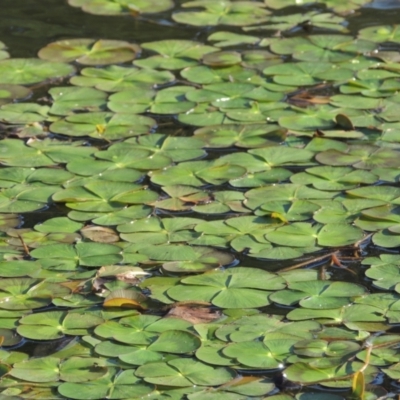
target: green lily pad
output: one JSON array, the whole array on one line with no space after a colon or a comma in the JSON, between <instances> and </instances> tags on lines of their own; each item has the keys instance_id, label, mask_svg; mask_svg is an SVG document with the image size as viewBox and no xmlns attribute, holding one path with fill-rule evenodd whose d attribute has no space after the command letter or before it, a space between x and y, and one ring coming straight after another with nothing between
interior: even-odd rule
<instances>
[{"instance_id":1,"label":"green lily pad","mask_svg":"<svg viewBox=\"0 0 400 400\"><path fill-rule=\"evenodd\" d=\"M317 63L313 62L299 62L297 63L286 63L282 65L273 65L263 70L263 74L267 76L273 76L273 81L281 85L287 85L292 86L299 85L301 86L314 85L322 81L341 81L345 82L353 77L353 73L350 69L342 68L340 66L326 62L321 62Z\"/></svg>"},{"instance_id":2,"label":"green lily pad","mask_svg":"<svg viewBox=\"0 0 400 400\"><path fill-rule=\"evenodd\" d=\"M105 398L114 399L123 399L123 398L147 396L154 390L154 386L147 383L135 376L135 370L130 369L122 371L115 367L109 367L106 375L101 378L83 383L63 382L58 388L59 393L66 397L79 400L92 399L96 399L100 400Z\"/></svg>"},{"instance_id":3,"label":"green lily pad","mask_svg":"<svg viewBox=\"0 0 400 400\"><path fill-rule=\"evenodd\" d=\"M173 7L174 4L172 0L118 0L68 0L68 3L72 6L77 7L81 7L83 11L97 15L135 15L143 13L157 13L165 11Z\"/></svg>"},{"instance_id":4,"label":"green lily pad","mask_svg":"<svg viewBox=\"0 0 400 400\"><path fill-rule=\"evenodd\" d=\"M47 306L51 303L53 298L65 296L70 293L69 289L56 283L48 282L44 280L29 278L12 278L8 279L3 279L0 283L0 308L7 310L30 310Z\"/></svg>"},{"instance_id":5,"label":"green lily pad","mask_svg":"<svg viewBox=\"0 0 400 400\"><path fill-rule=\"evenodd\" d=\"M111 265L119 262L123 259L120 253L120 248L114 245L99 243L92 243L77 243L76 245L60 244L49 245L35 249L31 253L32 257L40 259L42 264L43 263L49 264L49 266L61 265L74 268L77 264L92 267L96 267L104 265Z\"/></svg>"},{"instance_id":6,"label":"green lily pad","mask_svg":"<svg viewBox=\"0 0 400 400\"><path fill-rule=\"evenodd\" d=\"M30 89L24 87L19 85L7 84L1 84L0 87L0 106L14 101L15 100L22 100L26 99L31 96L32 93ZM0 49L0 53L1 55L1 51Z\"/></svg>"},{"instance_id":7,"label":"green lily pad","mask_svg":"<svg viewBox=\"0 0 400 400\"><path fill-rule=\"evenodd\" d=\"M339 246L345 246L356 242L362 239L364 235L362 230L351 225L336 224L334 223L321 226L322 225L313 225L303 222L297 222L290 225L277 228L276 230L266 234L266 238L274 244L298 247L305 247L312 246L318 243L318 245L334 247Z\"/></svg>"},{"instance_id":8,"label":"green lily pad","mask_svg":"<svg viewBox=\"0 0 400 400\"><path fill-rule=\"evenodd\" d=\"M58 192L53 195L53 200L57 202L66 202L66 206L75 210L94 212L109 212L122 209L126 204L145 204L156 200L158 196L154 191L146 190L144 186L120 182L108 182L105 186L104 181L99 180L91 182L83 186L73 186L67 189Z\"/></svg>"},{"instance_id":9,"label":"green lily pad","mask_svg":"<svg viewBox=\"0 0 400 400\"><path fill-rule=\"evenodd\" d=\"M7 123L12 124L28 124L45 121L48 117L49 107L45 106L41 106L37 104L33 103L18 103L16 104L8 104L1 106L0 111L0 120Z\"/></svg>"},{"instance_id":10,"label":"green lily pad","mask_svg":"<svg viewBox=\"0 0 400 400\"><path fill-rule=\"evenodd\" d=\"M324 309L337 308L349 304L352 300L353 297L362 296L366 294L365 288L351 283L341 282L313 281L308 282L298 282L289 284L287 289L273 293L270 297L271 300L280 304L291 306L299 302L300 305L305 308L320 309Z\"/></svg>"},{"instance_id":11,"label":"green lily pad","mask_svg":"<svg viewBox=\"0 0 400 400\"><path fill-rule=\"evenodd\" d=\"M134 44L129 43L125 41L111 40L79 39L70 39L53 42L40 50L38 54L39 58L50 61L67 62L74 61L84 65L103 65L126 62L135 58L137 53L140 51L140 47Z\"/></svg>"},{"instance_id":12,"label":"green lily pad","mask_svg":"<svg viewBox=\"0 0 400 400\"><path fill-rule=\"evenodd\" d=\"M225 148L233 146L244 148L255 148L276 145L284 140L286 136L286 130L272 124L270 125L253 124L249 125L231 125L226 127L218 126L212 126L198 129L194 132L195 136L205 141L207 148Z\"/></svg>"},{"instance_id":13,"label":"green lily pad","mask_svg":"<svg viewBox=\"0 0 400 400\"><path fill-rule=\"evenodd\" d=\"M154 114L177 114L187 112L197 105L196 103L185 100L185 95L188 91L188 86L174 86L174 87L163 89L155 93L154 91L146 90L140 92L137 90L125 91L119 92L109 97L108 108L115 112L126 112L139 113L150 112Z\"/></svg>"},{"instance_id":14,"label":"green lily pad","mask_svg":"<svg viewBox=\"0 0 400 400\"><path fill-rule=\"evenodd\" d=\"M363 39L369 40L373 42L379 43L388 42L400 43L400 31L398 30L398 26L394 25L394 26L383 25L381 26L373 26L361 29L358 33L358 36Z\"/></svg>"},{"instance_id":15,"label":"green lily pad","mask_svg":"<svg viewBox=\"0 0 400 400\"><path fill-rule=\"evenodd\" d=\"M124 113L116 114L109 112L93 112L89 113L76 114L68 116L63 120L51 124L50 129L52 132L76 137L84 136L88 136L99 139L114 140L147 133L155 126L156 122L154 119L148 117Z\"/></svg>"},{"instance_id":16,"label":"green lily pad","mask_svg":"<svg viewBox=\"0 0 400 400\"><path fill-rule=\"evenodd\" d=\"M370 172L362 170L357 170L347 167L341 167L321 166L306 169L306 172L302 172L292 175L290 179L293 183L299 184L312 185L314 188L322 190L346 190L355 188L360 184L372 184L378 181L378 177Z\"/></svg>"},{"instance_id":17,"label":"green lily pad","mask_svg":"<svg viewBox=\"0 0 400 400\"><path fill-rule=\"evenodd\" d=\"M52 97L54 101L49 111L51 114L60 115L67 115L75 112L84 111L101 111L105 109L106 103L106 95L104 92L91 88L61 87L49 89L49 93Z\"/></svg>"},{"instance_id":18,"label":"green lily pad","mask_svg":"<svg viewBox=\"0 0 400 400\"><path fill-rule=\"evenodd\" d=\"M0 171L0 187L11 187L17 184L31 184L33 185L41 183L48 185L61 185L74 177L74 175L62 169L36 168L9 167L5 168L3 167Z\"/></svg>"},{"instance_id":19,"label":"green lily pad","mask_svg":"<svg viewBox=\"0 0 400 400\"><path fill-rule=\"evenodd\" d=\"M225 0L216 3L211 0L199 0L195 1L190 1L183 4L184 8L194 7L197 8L204 8L204 11L182 11L173 13L172 18L177 22L190 25L201 26L229 25L236 26L246 26L266 21L270 12L264 8L264 4L260 3L255 3L247 1L236 2Z\"/></svg>"},{"instance_id":20,"label":"green lily pad","mask_svg":"<svg viewBox=\"0 0 400 400\"><path fill-rule=\"evenodd\" d=\"M194 385L202 386L217 385L223 384L234 378L236 374L233 370L226 368L214 368L203 363L189 359L176 359L171 361L154 363L149 364L139 367L136 371L136 376L143 377L144 381L158 385L180 387L186 387Z\"/></svg>"},{"instance_id":21,"label":"green lily pad","mask_svg":"<svg viewBox=\"0 0 400 400\"><path fill-rule=\"evenodd\" d=\"M215 47L204 45L198 42L186 40L162 40L160 41L144 43L141 45L145 49L153 51L160 55L152 56L145 59L137 60L133 63L136 65L144 68L174 70L180 69L198 64L200 59L207 53L218 51Z\"/></svg>"},{"instance_id":22,"label":"green lily pad","mask_svg":"<svg viewBox=\"0 0 400 400\"><path fill-rule=\"evenodd\" d=\"M172 166L163 170L151 172L151 181L156 184L166 186L180 184L192 186L202 186L206 183L217 184L221 184L235 178L242 176L246 171L246 169L237 165L215 161L193 161L189 162L181 163L176 166Z\"/></svg>"},{"instance_id":23,"label":"green lily pad","mask_svg":"<svg viewBox=\"0 0 400 400\"><path fill-rule=\"evenodd\" d=\"M17 329L19 334L24 337L37 340L49 340L61 338L65 335L86 335L90 329L104 322L103 318L87 313L69 313L65 311L50 311L43 313L37 313L24 317L19 321L20 325Z\"/></svg>"},{"instance_id":24,"label":"green lily pad","mask_svg":"<svg viewBox=\"0 0 400 400\"><path fill-rule=\"evenodd\" d=\"M128 68L116 65L111 65L104 68L94 68L90 67L82 69L79 76L75 76L70 79L70 83L77 86L90 87L105 91L113 92L132 89L149 89L154 86L164 84L174 80L174 75L166 71L158 71L150 69L141 69L133 67Z\"/></svg>"},{"instance_id":25,"label":"green lily pad","mask_svg":"<svg viewBox=\"0 0 400 400\"><path fill-rule=\"evenodd\" d=\"M0 190L0 213L21 213L39 210L47 206L47 204L51 203L51 196L60 188L57 186L48 186L44 187L38 186L33 186L25 184L17 184L10 188L5 188Z\"/></svg>"},{"instance_id":26,"label":"green lily pad","mask_svg":"<svg viewBox=\"0 0 400 400\"><path fill-rule=\"evenodd\" d=\"M238 268L228 270L221 272L216 272L182 279L180 284L173 287L167 291L168 296L179 301L206 301L223 308L252 308L261 307L269 304L268 295L268 290L275 290L283 286L283 279L264 271L251 268ZM262 280L261 276L266 276Z\"/></svg>"},{"instance_id":27,"label":"green lily pad","mask_svg":"<svg viewBox=\"0 0 400 400\"><path fill-rule=\"evenodd\" d=\"M47 382L52 382L60 380L71 382L82 382L99 379L107 374L107 369L101 359L95 358L88 358L72 357L66 361L62 361L54 357L41 358L28 360L19 363L15 363L12 370L10 371L10 375L20 379L38 383ZM93 364L98 364L94 369Z\"/></svg>"},{"instance_id":28,"label":"green lily pad","mask_svg":"<svg viewBox=\"0 0 400 400\"><path fill-rule=\"evenodd\" d=\"M356 168L363 169L371 169L375 167L391 167L397 165L397 160L398 152L394 150L374 146L362 145L351 145L344 151L340 151L333 149L322 152L316 155L316 158L320 163L333 166L339 166L352 165Z\"/></svg>"},{"instance_id":29,"label":"green lily pad","mask_svg":"<svg viewBox=\"0 0 400 400\"><path fill-rule=\"evenodd\" d=\"M190 218L180 218L162 219L155 217L152 217L134 221L126 224L119 225L117 229L121 234L121 238L129 242L148 244L165 244L169 243L190 241L196 234L193 229L201 220Z\"/></svg>"},{"instance_id":30,"label":"green lily pad","mask_svg":"<svg viewBox=\"0 0 400 400\"><path fill-rule=\"evenodd\" d=\"M45 81L51 79L62 78L71 75L75 72L75 68L73 66L60 62L53 62L31 58L17 58L0 61L0 84L9 84L26 85Z\"/></svg>"}]
</instances>

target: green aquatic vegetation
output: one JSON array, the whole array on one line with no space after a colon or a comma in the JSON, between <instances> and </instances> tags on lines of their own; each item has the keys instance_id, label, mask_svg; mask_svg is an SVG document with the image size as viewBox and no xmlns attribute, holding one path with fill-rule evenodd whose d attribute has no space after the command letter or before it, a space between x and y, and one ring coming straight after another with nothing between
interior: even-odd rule
<instances>
[{"instance_id":1,"label":"green aquatic vegetation","mask_svg":"<svg viewBox=\"0 0 400 400\"><path fill-rule=\"evenodd\" d=\"M126 62L132 60L140 50L139 46L124 41L110 40L78 39L71 39L54 42L41 49L38 54L39 58L44 60L68 62L74 61L80 64L87 65L103 65Z\"/></svg>"},{"instance_id":2,"label":"green aquatic vegetation","mask_svg":"<svg viewBox=\"0 0 400 400\"><path fill-rule=\"evenodd\" d=\"M105 109L107 96L104 92L91 88L62 87L58 87L49 90L49 94L51 95L53 102L51 107L49 113L54 115L63 116L74 113L81 112L94 112L102 111Z\"/></svg>"},{"instance_id":3,"label":"green aquatic vegetation","mask_svg":"<svg viewBox=\"0 0 400 400\"><path fill-rule=\"evenodd\" d=\"M260 25L253 27L244 27L245 31L273 30L284 31L295 31L303 28L310 29L314 29L314 28L331 31L349 32L345 26L346 20L342 17L330 13L312 12L307 12L303 13L280 16L272 16L268 21L268 25Z\"/></svg>"},{"instance_id":4,"label":"green aquatic vegetation","mask_svg":"<svg viewBox=\"0 0 400 400\"><path fill-rule=\"evenodd\" d=\"M114 94L109 97L109 101L107 105L109 109L115 112L143 113L148 112L155 114L175 114L184 113L189 111L196 106L196 102L190 102L185 99L185 94L191 89L186 86L175 86L173 87L163 89L157 92L147 89L140 91L136 89L127 91L122 91Z\"/></svg>"},{"instance_id":5,"label":"green aquatic vegetation","mask_svg":"<svg viewBox=\"0 0 400 400\"><path fill-rule=\"evenodd\" d=\"M68 2L71 6L80 7L86 12L98 15L130 15L134 16L143 13L157 13L165 11L173 7L174 4L172 0L156 0L158 1L150 0L151 1L145 0L68 0Z\"/></svg>"},{"instance_id":6,"label":"green aquatic vegetation","mask_svg":"<svg viewBox=\"0 0 400 400\"><path fill-rule=\"evenodd\" d=\"M69 39L67 31L38 52L45 59L2 59L0 65L0 123L4 138L0 143L0 318L0 397L72 399L135 398L164 399L241 400L264 397L278 400L343 399L348 393L329 394L336 389L348 390L360 375L369 383L386 374L386 383L399 378L398 336L385 333L400 321L399 258L395 251L400 245L399 188L398 74L397 27L373 24L367 28L351 10L362 10L365 0L336 1L182 1L172 11L172 1L107 0L69 0L70 4L92 14L119 15L115 20L135 22L135 44L118 40ZM314 386L295 395L264 376L282 373L294 383ZM149 36L141 29L151 23L161 24L166 37ZM118 39L119 25L111 35L106 24L89 36ZM367 400L389 396L380 385L364 395ZM183 40L182 23L193 33ZM16 352L5 350L23 344ZM0 59L6 47L0 44ZM292 7L275 13L272 9Z\"/></svg>"},{"instance_id":7,"label":"green aquatic vegetation","mask_svg":"<svg viewBox=\"0 0 400 400\"><path fill-rule=\"evenodd\" d=\"M1 106L5 104L13 102L15 100L23 100L29 98L32 94L31 90L22 86L18 85L8 84L0 84L0 106Z\"/></svg>"},{"instance_id":8,"label":"green aquatic vegetation","mask_svg":"<svg viewBox=\"0 0 400 400\"><path fill-rule=\"evenodd\" d=\"M217 126L206 127L197 129L194 133L195 137L204 140L206 148L228 148L234 146L242 148L253 148L264 147L272 145L277 145L285 140L287 131L274 124L264 125L266 124L252 124L247 126L245 125L238 124L236 125L230 125L229 127Z\"/></svg>"},{"instance_id":9,"label":"green aquatic vegetation","mask_svg":"<svg viewBox=\"0 0 400 400\"><path fill-rule=\"evenodd\" d=\"M276 290L283 287L284 283L283 279L265 271L260 274L261 270L240 267L235 269L221 272L217 272L185 278L182 279L180 284L174 286L167 291L168 296L175 300L183 301L187 300L206 301L223 308L250 308L261 307L270 304L268 297L271 290ZM257 274L257 281L254 279ZM262 281L260 276L263 276Z\"/></svg>"},{"instance_id":10,"label":"green aquatic vegetation","mask_svg":"<svg viewBox=\"0 0 400 400\"><path fill-rule=\"evenodd\" d=\"M73 66L60 62L50 62L45 60L41 60L33 58L17 58L13 59L8 59L0 61L0 84L5 84L28 85L48 80L66 77L74 74L76 70Z\"/></svg>"},{"instance_id":11,"label":"green aquatic vegetation","mask_svg":"<svg viewBox=\"0 0 400 400\"><path fill-rule=\"evenodd\" d=\"M151 42L142 44L142 48L158 53L160 55L150 56L145 59L135 61L134 64L140 67L154 69L159 68L169 70L176 70L195 65L197 65L204 55L219 50L214 47L205 45L199 42L184 40L163 40L161 41Z\"/></svg>"},{"instance_id":12,"label":"green aquatic vegetation","mask_svg":"<svg viewBox=\"0 0 400 400\"><path fill-rule=\"evenodd\" d=\"M149 69L143 69L132 67L125 67L117 65L111 65L101 69L92 67L84 68L80 71L80 75L71 77L70 81L73 85L87 87L94 87L97 89L105 91L114 92L131 89L151 89L153 86L165 84L171 82L175 79L174 75L166 71L160 71Z\"/></svg>"},{"instance_id":13,"label":"green aquatic vegetation","mask_svg":"<svg viewBox=\"0 0 400 400\"><path fill-rule=\"evenodd\" d=\"M175 21L180 23L198 26L213 26L218 25L245 26L266 21L270 13L265 7L263 3L257 2L243 1L235 2L227 0L223 0L216 3L211 0L200 0L196 1L189 1L182 4L182 8L203 8L205 11L181 11L173 13L172 17Z\"/></svg>"},{"instance_id":14,"label":"green aquatic vegetation","mask_svg":"<svg viewBox=\"0 0 400 400\"><path fill-rule=\"evenodd\" d=\"M49 129L55 133L76 137L88 136L99 139L110 140L115 140L129 137L149 132L156 124L155 120L148 117L125 113L97 112L88 112L90 113L73 114L66 116L65 119L52 123Z\"/></svg>"}]
</instances>

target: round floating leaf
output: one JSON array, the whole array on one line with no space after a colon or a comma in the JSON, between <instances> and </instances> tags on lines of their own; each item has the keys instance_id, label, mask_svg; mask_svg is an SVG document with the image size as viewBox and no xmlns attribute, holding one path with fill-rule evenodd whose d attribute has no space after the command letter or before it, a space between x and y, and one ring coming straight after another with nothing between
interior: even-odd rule
<instances>
[{"instance_id":1,"label":"round floating leaf","mask_svg":"<svg viewBox=\"0 0 400 400\"><path fill-rule=\"evenodd\" d=\"M317 154L316 158L320 163L333 166L339 166L352 165L356 168L363 169L371 169L375 167L392 167L397 165L398 155L398 151L375 146L363 145L350 145L345 151L335 150L336 149L327 150Z\"/></svg>"},{"instance_id":2,"label":"round floating leaf","mask_svg":"<svg viewBox=\"0 0 400 400\"><path fill-rule=\"evenodd\" d=\"M0 84L9 84L26 85L41 82L50 79L62 78L73 74L75 70L73 66L60 62L53 62L31 58L23 59L14 58L0 61Z\"/></svg>"},{"instance_id":3,"label":"round floating leaf","mask_svg":"<svg viewBox=\"0 0 400 400\"><path fill-rule=\"evenodd\" d=\"M151 181L157 184L166 186L180 184L192 186L201 186L206 183L217 184L221 184L230 180L241 176L246 172L245 168L233 164L214 161L194 161L177 164L177 166L173 166L160 171L151 172Z\"/></svg>"},{"instance_id":4,"label":"round floating leaf","mask_svg":"<svg viewBox=\"0 0 400 400\"><path fill-rule=\"evenodd\" d=\"M15 100L22 100L26 99L31 96L32 93L31 90L22 86L9 84L0 84L0 106L14 101ZM0 49L0 54L1 54L1 50ZM1 55L0 56L1 59Z\"/></svg>"},{"instance_id":5,"label":"round floating leaf","mask_svg":"<svg viewBox=\"0 0 400 400\"><path fill-rule=\"evenodd\" d=\"M116 182L95 180L83 186L74 186L58 192L53 195L53 200L59 202L66 202L66 206L75 210L97 212L110 212L124 208L128 204L141 204L150 203L156 200L158 196L154 191L146 190L143 186L122 182Z\"/></svg>"},{"instance_id":6,"label":"round floating leaf","mask_svg":"<svg viewBox=\"0 0 400 400\"><path fill-rule=\"evenodd\" d=\"M118 323L114 321L108 321L96 328L95 333L100 336L107 339L112 338L122 343L137 345L152 345L157 336L163 332L174 330L187 330L191 325L191 324L180 319L168 318L167 319L149 315L139 315L121 319ZM175 349L175 352L179 353L179 349Z\"/></svg>"},{"instance_id":7,"label":"round floating leaf","mask_svg":"<svg viewBox=\"0 0 400 400\"><path fill-rule=\"evenodd\" d=\"M13 261L0 261L0 277L8 277L12 278L16 277L33 276L41 269L41 265L37 262L24 260L17 260Z\"/></svg>"},{"instance_id":8,"label":"round floating leaf","mask_svg":"<svg viewBox=\"0 0 400 400\"><path fill-rule=\"evenodd\" d=\"M91 88L61 87L49 89L49 93L52 97L54 101L49 111L51 114L60 115L67 115L74 112L85 111L101 111L105 109L107 96L104 92Z\"/></svg>"},{"instance_id":9,"label":"round floating leaf","mask_svg":"<svg viewBox=\"0 0 400 400\"><path fill-rule=\"evenodd\" d=\"M280 304L292 306L298 302L303 308L324 309L337 308L349 304L352 300L353 297L366 295L366 290L362 287L351 283L343 282L313 281L306 282L297 282L289 284L287 289L273 293L270 297L271 300Z\"/></svg>"},{"instance_id":10,"label":"round floating leaf","mask_svg":"<svg viewBox=\"0 0 400 400\"><path fill-rule=\"evenodd\" d=\"M98 243L86 243L82 242L75 245L59 244L50 245L38 248L31 252L32 256L52 265L64 264L73 267L79 264L81 265L94 267L99 266L116 264L122 260L122 256L120 254L121 249L115 245Z\"/></svg>"},{"instance_id":11,"label":"round floating leaf","mask_svg":"<svg viewBox=\"0 0 400 400\"><path fill-rule=\"evenodd\" d=\"M37 340L51 340L60 338L66 335L87 335L90 329L104 322L103 318L87 313L78 313L80 312L69 313L65 311L47 311L49 312L31 314L19 320L20 325L17 329L19 334L24 337Z\"/></svg>"},{"instance_id":12,"label":"round floating leaf","mask_svg":"<svg viewBox=\"0 0 400 400\"><path fill-rule=\"evenodd\" d=\"M112 65L104 68L85 68L81 70L81 75L72 77L70 81L73 85L88 87L94 87L100 90L113 92L131 89L139 90L142 89L149 89L155 85L165 84L174 80L174 75L166 71L158 71L150 69L141 69L133 67L124 67L116 65Z\"/></svg>"},{"instance_id":13,"label":"round floating leaf","mask_svg":"<svg viewBox=\"0 0 400 400\"><path fill-rule=\"evenodd\" d=\"M149 395L154 390L154 386L146 383L135 376L135 370L127 370L121 371L117 368L111 368L109 367L106 375L98 379L83 383L64 382L58 388L59 393L69 398L79 400L96 399L100 400L105 398L112 399L121 399L133 397L140 397Z\"/></svg>"},{"instance_id":14,"label":"round floating leaf","mask_svg":"<svg viewBox=\"0 0 400 400\"><path fill-rule=\"evenodd\" d=\"M0 213L17 213L30 212L42 209L49 203L51 202L51 196L60 188L57 186L47 186L47 187L18 184L10 188L0 189Z\"/></svg>"},{"instance_id":15,"label":"round floating leaf","mask_svg":"<svg viewBox=\"0 0 400 400\"><path fill-rule=\"evenodd\" d=\"M317 189L324 190L346 190L356 188L360 183L368 184L372 184L378 181L378 177L372 173L362 170L354 170L353 168L345 167L320 166L306 169L306 172L302 172L292 175L290 179L292 183L300 184L311 185Z\"/></svg>"},{"instance_id":16,"label":"round floating leaf","mask_svg":"<svg viewBox=\"0 0 400 400\"><path fill-rule=\"evenodd\" d=\"M283 280L277 276L264 271L251 268L235 268L235 269L206 274L182 279L180 284L173 287L167 291L168 296L179 301L206 301L223 308L252 308L261 307L269 304L268 295L268 290L275 290L283 286Z\"/></svg>"},{"instance_id":17,"label":"round floating leaf","mask_svg":"<svg viewBox=\"0 0 400 400\"><path fill-rule=\"evenodd\" d=\"M90 113L75 114L68 116L63 120L51 124L50 129L52 132L74 137L89 136L97 139L114 140L147 133L156 125L156 121L148 117L124 113L116 114L109 112L94 112Z\"/></svg>"},{"instance_id":18,"label":"round floating leaf","mask_svg":"<svg viewBox=\"0 0 400 400\"><path fill-rule=\"evenodd\" d=\"M32 124L36 122L41 122L47 120L49 108L46 106L41 106L37 104L33 103L21 103L17 104L9 104L3 105L0 109L0 120L7 123L12 124Z\"/></svg>"},{"instance_id":19,"label":"round floating leaf","mask_svg":"<svg viewBox=\"0 0 400 400\"><path fill-rule=\"evenodd\" d=\"M109 97L108 108L115 112L126 112L139 113L150 112L154 114L177 114L187 112L196 106L196 103L185 100L185 94L191 89L186 86L174 86L174 87L163 89L157 92L147 90L140 92L137 90L119 92Z\"/></svg>"},{"instance_id":20,"label":"round floating leaf","mask_svg":"<svg viewBox=\"0 0 400 400\"><path fill-rule=\"evenodd\" d=\"M322 246L331 246L329 247L345 246L356 242L362 239L364 235L362 230L350 225L337 224L317 225L312 226L311 224L301 222L297 222L290 225L277 228L275 231L266 234L266 238L273 243L289 246L300 247L304 247L313 246L317 243Z\"/></svg>"},{"instance_id":21,"label":"round floating leaf","mask_svg":"<svg viewBox=\"0 0 400 400\"><path fill-rule=\"evenodd\" d=\"M265 9L263 4L246 1L235 2L226 0L217 3L212 0L198 0L184 3L183 7L187 8L191 7L204 8L204 11L182 11L173 13L172 17L176 22L198 26L213 26L222 24L226 25L241 26L245 26L255 24L266 21L270 12Z\"/></svg>"},{"instance_id":22,"label":"round floating leaf","mask_svg":"<svg viewBox=\"0 0 400 400\"><path fill-rule=\"evenodd\" d=\"M158 69L158 68L172 70L180 69L198 64L198 62L205 54L217 51L219 50L214 47L204 45L198 42L186 40L162 40L160 41L144 43L141 45L145 49L151 50L159 54L158 55L135 61L135 65L145 68Z\"/></svg>"},{"instance_id":23,"label":"round floating leaf","mask_svg":"<svg viewBox=\"0 0 400 400\"><path fill-rule=\"evenodd\" d=\"M159 385L181 387L186 387L194 385L205 386L214 386L223 384L234 378L236 374L233 370L226 368L214 368L203 363L189 359L176 359L165 363L152 363L139 367L136 371L136 376L141 377L147 382Z\"/></svg>"},{"instance_id":24,"label":"round floating leaf","mask_svg":"<svg viewBox=\"0 0 400 400\"><path fill-rule=\"evenodd\" d=\"M140 51L140 47L124 41L112 40L76 39L71 39L52 42L40 50L38 54L39 58L46 60L68 62L75 61L81 64L88 65L102 65L127 62L135 58L136 54Z\"/></svg>"},{"instance_id":25,"label":"round floating leaf","mask_svg":"<svg viewBox=\"0 0 400 400\"><path fill-rule=\"evenodd\" d=\"M248 367L266 369L274 369L281 368L285 359L290 355L292 346L297 342L297 339L270 339L264 342L251 342L243 341L245 342L230 344L221 351L226 356L234 358L242 364Z\"/></svg>"},{"instance_id":26,"label":"round floating leaf","mask_svg":"<svg viewBox=\"0 0 400 400\"><path fill-rule=\"evenodd\" d=\"M8 279L3 279L0 283L0 308L8 310L29 310L44 307L49 305L54 297L62 297L70 293L69 289L58 284L45 281L45 280L26 278L12 278Z\"/></svg>"},{"instance_id":27,"label":"round floating leaf","mask_svg":"<svg viewBox=\"0 0 400 400\"><path fill-rule=\"evenodd\" d=\"M68 3L72 6L77 7L81 7L83 11L97 15L131 15L135 16L142 13L157 13L165 11L173 7L174 4L172 0L94 0L68 0Z\"/></svg>"},{"instance_id":28,"label":"round floating leaf","mask_svg":"<svg viewBox=\"0 0 400 400\"><path fill-rule=\"evenodd\" d=\"M206 145L205 147L214 148L224 148L234 146L246 148L251 148L264 147L272 145L276 145L285 140L287 131L276 126L278 125L252 124L250 125L231 125L226 127L220 126L212 126L198 129L194 132L197 137L205 141Z\"/></svg>"},{"instance_id":29,"label":"round floating leaf","mask_svg":"<svg viewBox=\"0 0 400 400\"><path fill-rule=\"evenodd\" d=\"M363 39L369 40L373 42L379 43L388 42L400 43L400 32L397 25L391 26L385 25L387 26L373 26L361 29L358 33L359 37Z\"/></svg>"}]
</instances>

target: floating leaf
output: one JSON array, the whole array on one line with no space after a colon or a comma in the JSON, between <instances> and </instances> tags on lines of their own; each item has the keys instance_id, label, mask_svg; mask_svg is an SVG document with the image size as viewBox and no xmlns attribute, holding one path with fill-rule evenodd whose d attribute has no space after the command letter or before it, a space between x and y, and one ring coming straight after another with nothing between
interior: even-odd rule
<instances>
[{"instance_id":1,"label":"floating leaf","mask_svg":"<svg viewBox=\"0 0 400 400\"><path fill-rule=\"evenodd\" d=\"M92 68L90 67L82 69L79 76L75 76L71 78L70 82L74 85L86 87L94 87L100 90L112 92L133 89L149 89L154 86L167 83L173 81L174 77L171 73L164 71L158 71L150 69L141 69L133 67L128 68L116 65L111 65L104 68Z\"/></svg>"},{"instance_id":2,"label":"floating leaf","mask_svg":"<svg viewBox=\"0 0 400 400\"><path fill-rule=\"evenodd\" d=\"M51 124L50 129L53 132L70 136L78 137L83 136L88 136L99 139L110 140L114 140L138 135L149 132L151 128L155 126L156 122L151 118L143 116L122 113L118 114L107 112L94 112L88 113L76 114L68 116L63 120Z\"/></svg>"},{"instance_id":3,"label":"floating leaf","mask_svg":"<svg viewBox=\"0 0 400 400\"><path fill-rule=\"evenodd\" d=\"M196 276L182 279L180 284L173 287L167 291L168 295L176 300L183 301L206 301L223 308L250 308L261 307L269 304L268 295L268 290L277 289L284 283L280 278L265 271L249 268L236 268L236 269ZM263 275L264 279L259 278ZM256 275L258 278L254 279Z\"/></svg>"},{"instance_id":4,"label":"floating leaf","mask_svg":"<svg viewBox=\"0 0 400 400\"><path fill-rule=\"evenodd\" d=\"M58 388L59 393L69 398L80 400L85 400L89 398L101 400L105 398L116 399L128 398L133 396L137 397L146 396L154 390L154 386L146 383L135 376L135 371L130 369L122 371L115 367L113 368L108 367L108 372L104 377L87 382L82 383L64 382Z\"/></svg>"},{"instance_id":5,"label":"floating leaf","mask_svg":"<svg viewBox=\"0 0 400 400\"><path fill-rule=\"evenodd\" d=\"M71 39L52 42L40 50L38 54L39 58L46 60L68 62L75 61L84 65L102 65L126 62L132 60L140 50L139 46L124 41L112 40L76 39Z\"/></svg>"},{"instance_id":6,"label":"floating leaf","mask_svg":"<svg viewBox=\"0 0 400 400\"><path fill-rule=\"evenodd\" d=\"M11 84L24 85L36 83L51 79L60 78L72 75L75 71L74 67L61 62L51 62L32 58L30 59L17 58L0 61L0 84Z\"/></svg>"},{"instance_id":7,"label":"floating leaf","mask_svg":"<svg viewBox=\"0 0 400 400\"><path fill-rule=\"evenodd\" d=\"M185 387L194 385L205 386L212 385L214 386L223 384L235 377L235 372L227 368L214 368L203 363L189 359L176 359L165 363L153 363L139 367L136 371L136 375L143 378L147 382L159 385L179 387Z\"/></svg>"},{"instance_id":8,"label":"floating leaf","mask_svg":"<svg viewBox=\"0 0 400 400\"><path fill-rule=\"evenodd\" d=\"M198 42L186 40L162 40L160 41L144 43L143 42L142 47L160 54L158 55L135 61L135 65L145 68L158 69L158 68L172 70L180 69L198 64L199 61L205 54L217 51L215 47L204 45Z\"/></svg>"},{"instance_id":9,"label":"floating leaf","mask_svg":"<svg viewBox=\"0 0 400 400\"><path fill-rule=\"evenodd\" d=\"M68 0L68 2L71 6L80 7L86 12L97 15L132 15L134 16L141 13L157 13L165 11L173 7L174 4L172 0L129 0L128 2L125 0Z\"/></svg>"},{"instance_id":10,"label":"floating leaf","mask_svg":"<svg viewBox=\"0 0 400 400\"><path fill-rule=\"evenodd\" d=\"M30 339L41 340L51 340L60 338L66 335L84 335L88 334L89 330L105 321L100 317L86 313L81 313L77 312L69 313L65 311L49 311L45 312L32 314L22 318L19 322L18 333L22 336Z\"/></svg>"},{"instance_id":11,"label":"floating leaf","mask_svg":"<svg viewBox=\"0 0 400 400\"><path fill-rule=\"evenodd\" d=\"M198 26L214 26L220 24L238 26L243 26L250 25L262 22L268 18L269 12L264 7L263 3L255 3L247 1L242 1L238 3L227 0L216 3L211 0L198 0L196 1L190 1L183 4L184 8L195 7L204 8L204 11L182 11L173 13L172 17L176 22Z\"/></svg>"}]
</instances>

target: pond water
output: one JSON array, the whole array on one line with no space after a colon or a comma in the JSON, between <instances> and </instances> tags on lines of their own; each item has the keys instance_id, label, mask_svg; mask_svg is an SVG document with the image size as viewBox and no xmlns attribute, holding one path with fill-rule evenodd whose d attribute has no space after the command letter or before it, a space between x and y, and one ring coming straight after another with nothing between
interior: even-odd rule
<instances>
[{"instance_id":1,"label":"pond water","mask_svg":"<svg viewBox=\"0 0 400 400\"><path fill-rule=\"evenodd\" d=\"M246 399L299 400L383 399L400 397L400 359L400 160L400 28L400 3L396 0L300 0L230 1L142 0L3 0L0 27L0 346L0 399L137 399L242 400Z\"/></svg>"}]
</instances>

